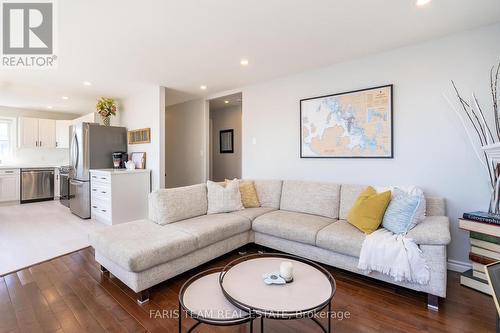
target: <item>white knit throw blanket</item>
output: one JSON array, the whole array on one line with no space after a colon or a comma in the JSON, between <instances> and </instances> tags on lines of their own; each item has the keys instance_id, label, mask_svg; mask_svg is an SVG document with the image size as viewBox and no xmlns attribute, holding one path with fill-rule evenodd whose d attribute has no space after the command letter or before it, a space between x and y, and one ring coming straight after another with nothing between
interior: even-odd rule
<instances>
[{"instance_id":1,"label":"white knit throw blanket","mask_svg":"<svg viewBox=\"0 0 500 333\"><path fill-rule=\"evenodd\" d=\"M397 282L405 281L424 285L429 283L430 275L430 270L426 263L421 250L413 240L402 235L397 235L384 228L381 228L366 237L362 245L358 266L358 268L366 272L377 271L390 276Z\"/></svg>"}]
</instances>

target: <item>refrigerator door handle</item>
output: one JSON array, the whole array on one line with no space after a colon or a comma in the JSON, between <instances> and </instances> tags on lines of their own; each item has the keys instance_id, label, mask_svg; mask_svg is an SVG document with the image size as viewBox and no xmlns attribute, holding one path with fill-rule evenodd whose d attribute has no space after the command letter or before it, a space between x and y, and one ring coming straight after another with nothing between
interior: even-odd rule
<instances>
[{"instance_id":1,"label":"refrigerator door handle","mask_svg":"<svg viewBox=\"0 0 500 333\"><path fill-rule=\"evenodd\" d=\"M73 168L76 169L77 169L79 161L79 148L77 135L75 134L72 141L72 146L71 150L72 154L72 160Z\"/></svg>"}]
</instances>

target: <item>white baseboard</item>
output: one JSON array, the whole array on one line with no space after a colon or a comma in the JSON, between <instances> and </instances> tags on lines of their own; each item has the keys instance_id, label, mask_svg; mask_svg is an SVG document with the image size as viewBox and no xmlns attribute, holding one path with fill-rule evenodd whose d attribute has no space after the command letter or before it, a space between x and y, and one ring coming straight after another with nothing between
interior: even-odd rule
<instances>
[{"instance_id":1,"label":"white baseboard","mask_svg":"<svg viewBox=\"0 0 500 333\"><path fill-rule=\"evenodd\" d=\"M471 266L470 262L464 262L456 260L448 259L447 264L447 269L453 271L459 272L461 273L466 271L472 268L472 264Z\"/></svg>"}]
</instances>

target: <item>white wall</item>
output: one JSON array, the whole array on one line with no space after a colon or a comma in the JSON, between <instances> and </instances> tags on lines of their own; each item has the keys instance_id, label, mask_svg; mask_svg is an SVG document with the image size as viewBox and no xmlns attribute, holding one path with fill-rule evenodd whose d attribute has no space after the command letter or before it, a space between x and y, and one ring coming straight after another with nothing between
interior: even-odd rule
<instances>
[{"instance_id":1,"label":"white wall","mask_svg":"<svg viewBox=\"0 0 500 333\"><path fill-rule=\"evenodd\" d=\"M164 187L164 172L163 150L164 140L162 139L164 134L164 117L165 87L151 85L146 87L140 92L130 96L123 100L121 104L121 108L119 117L121 126L125 126L129 130L144 128L151 128L151 143L128 145L128 152L146 152L146 168L152 170L152 190Z\"/></svg>"},{"instance_id":2,"label":"white wall","mask_svg":"<svg viewBox=\"0 0 500 333\"><path fill-rule=\"evenodd\" d=\"M463 212L475 210L488 210L489 194L486 175L476 158L458 119L443 97L443 93L453 96L449 80L454 79L468 96L474 89L485 106L491 107L488 82L490 68L500 60L500 25L492 26L439 39L300 74L246 87L243 90L243 178L270 178L299 179L379 185L392 184L415 184L421 186L427 194L445 197L451 222L452 242L448 247L450 259L467 262L469 248L468 233L457 229L457 219ZM394 159L299 159L299 99L394 83ZM252 137L258 141L252 145Z\"/></svg>"},{"instance_id":3,"label":"white wall","mask_svg":"<svg viewBox=\"0 0 500 333\"><path fill-rule=\"evenodd\" d=\"M41 165L65 165L69 164L69 150L62 148L38 148L34 149L30 148L17 148L17 142L13 154L12 159L3 161L7 164L35 164L39 163ZM0 106L0 116L16 118L16 141L18 137L17 128L18 126L17 117L26 117L50 119L61 120L71 120L81 116L74 113L53 112L47 111L28 110L23 109Z\"/></svg>"},{"instance_id":4,"label":"white wall","mask_svg":"<svg viewBox=\"0 0 500 333\"><path fill-rule=\"evenodd\" d=\"M212 180L217 181L223 181L226 179L241 178L241 123L242 115L241 105L217 110L210 110L210 118L212 122L212 139L213 146L211 154L212 162L211 160L212 173L211 171ZM234 153L220 153L220 138L219 131L233 128L234 132L233 144L234 146Z\"/></svg>"},{"instance_id":5,"label":"white wall","mask_svg":"<svg viewBox=\"0 0 500 333\"><path fill-rule=\"evenodd\" d=\"M205 115L205 102L201 99L199 99L165 107L165 136L166 188L190 185L204 182L206 177L205 172L205 126L206 122Z\"/></svg>"}]
</instances>

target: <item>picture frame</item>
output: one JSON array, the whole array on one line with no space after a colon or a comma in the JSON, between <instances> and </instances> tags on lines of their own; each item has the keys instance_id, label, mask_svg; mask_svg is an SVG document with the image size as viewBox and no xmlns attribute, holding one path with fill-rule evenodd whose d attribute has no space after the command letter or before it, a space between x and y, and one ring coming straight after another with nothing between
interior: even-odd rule
<instances>
[{"instance_id":1,"label":"picture frame","mask_svg":"<svg viewBox=\"0 0 500 333\"><path fill-rule=\"evenodd\" d=\"M137 129L128 131L128 140L129 144L146 144L151 142L151 129L149 128L140 128L142 129Z\"/></svg>"},{"instance_id":2,"label":"picture frame","mask_svg":"<svg viewBox=\"0 0 500 333\"><path fill-rule=\"evenodd\" d=\"M146 152L133 152L131 153L130 154L130 158L129 160L133 161L136 169L145 169L146 167Z\"/></svg>"},{"instance_id":3,"label":"picture frame","mask_svg":"<svg viewBox=\"0 0 500 333\"><path fill-rule=\"evenodd\" d=\"M299 103L300 147L300 158L375 158L390 159L394 158L393 121L393 84L389 84L374 87L301 99Z\"/></svg>"},{"instance_id":4,"label":"picture frame","mask_svg":"<svg viewBox=\"0 0 500 333\"><path fill-rule=\"evenodd\" d=\"M220 130L219 133L219 150L221 154L230 153L234 153L234 130L232 129L228 129L226 130Z\"/></svg>"}]
</instances>

